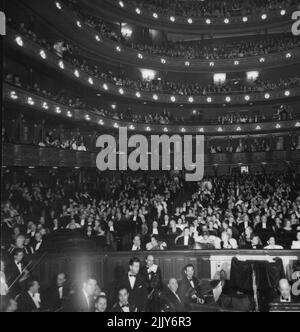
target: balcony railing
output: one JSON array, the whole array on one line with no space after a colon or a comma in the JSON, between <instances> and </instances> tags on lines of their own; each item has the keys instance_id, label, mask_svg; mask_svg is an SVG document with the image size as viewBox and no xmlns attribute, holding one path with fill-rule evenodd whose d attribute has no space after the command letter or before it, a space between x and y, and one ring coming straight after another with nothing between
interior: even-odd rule
<instances>
[{"instance_id":1,"label":"balcony railing","mask_svg":"<svg viewBox=\"0 0 300 332\"><path fill-rule=\"evenodd\" d=\"M55 149L57 148L49 148L33 146L22 145L4 144L2 153L3 157L3 166L44 167L73 167L92 168L96 167L97 152L83 152ZM228 166L232 165L236 166L270 164L288 163L286 162L296 163L300 163L300 151L273 151L271 152L241 153L222 153L213 155L209 154L205 154L205 166Z\"/></svg>"},{"instance_id":2,"label":"balcony railing","mask_svg":"<svg viewBox=\"0 0 300 332\"><path fill-rule=\"evenodd\" d=\"M192 59L189 60L182 58L162 57L149 54L125 46L103 37L89 26L80 21L76 14L67 7L62 5L62 8L57 15L57 9L55 6L55 2L47 1L43 7L39 6L39 12L50 20L55 20L57 31L67 31L69 37L78 44L88 50L92 50L95 55L100 56L112 62L125 64L133 66L165 71L184 72L221 72L244 71L280 67L284 65L297 64L300 60L300 49L286 50L285 52L241 58L231 59L202 60ZM34 1L27 4L34 7Z\"/></svg>"},{"instance_id":3,"label":"balcony railing","mask_svg":"<svg viewBox=\"0 0 300 332\"><path fill-rule=\"evenodd\" d=\"M226 125L191 125L187 126L179 125L165 125L138 123L128 121L124 121L108 118L90 110L75 109L48 99L36 94L15 86L8 84L4 84L4 100L7 102L22 106L22 107L39 111L43 114L53 115L82 123L83 122L89 122L104 128L116 130L120 127L126 127L131 132L176 133L189 133L211 135L226 135L230 134L241 135L249 133L261 134L271 132L280 133L300 129L300 119L288 121L255 123Z\"/></svg>"},{"instance_id":4,"label":"balcony railing","mask_svg":"<svg viewBox=\"0 0 300 332\"><path fill-rule=\"evenodd\" d=\"M187 17L170 14L168 15L161 14L155 11L136 7L125 1L113 0L102 0L100 4L95 4L95 2L91 0L84 0L84 2L101 13L108 15L110 14L121 18L124 20L129 20L134 22L139 25L148 26L159 29L166 29L170 31L180 28L190 32L199 30L200 28L202 33L208 33L212 31L232 31L232 29L237 29L246 31L259 25L262 30L264 27L287 23L294 11L298 9L298 5L287 8L277 8L276 10L268 11L262 11L258 13L250 15L239 15L228 17Z\"/></svg>"},{"instance_id":5,"label":"balcony railing","mask_svg":"<svg viewBox=\"0 0 300 332\"><path fill-rule=\"evenodd\" d=\"M139 91L132 88L128 88L104 81L85 72L78 69L74 65L63 60L49 50L42 49L41 46L13 31L9 29L7 43L15 49L21 50L25 54L33 59L42 63L54 69L62 72L71 79L74 79L87 86L94 89L99 93L103 93L115 95L121 97L152 102L160 104L176 104L203 105L243 105L252 102L271 102L277 100L293 98L300 96L300 87L283 90L275 90L262 92L248 93L240 93L234 94L232 93L216 95L187 96L173 95L161 93L152 93L143 91Z\"/></svg>"}]
</instances>

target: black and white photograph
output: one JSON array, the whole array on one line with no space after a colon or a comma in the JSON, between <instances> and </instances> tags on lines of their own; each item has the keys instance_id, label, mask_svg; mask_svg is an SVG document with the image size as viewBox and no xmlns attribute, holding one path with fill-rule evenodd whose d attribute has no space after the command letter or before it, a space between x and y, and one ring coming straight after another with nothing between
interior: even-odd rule
<instances>
[{"instance_id":1,"label":"black and white photograph","mask_svg":"<svg viewBox=\"0 0 300 332\"><path fill-rule=\"evenodd\" d=\"M257 313L300 312L300 1L293 0L2 0L0 9L1 91L1 113L2 119L0 312L27 313L103 313L99 323L105 328L128 328L132 330L174 328L196 328L200 318L196 313Z\"/></svg>"}]
</instances>

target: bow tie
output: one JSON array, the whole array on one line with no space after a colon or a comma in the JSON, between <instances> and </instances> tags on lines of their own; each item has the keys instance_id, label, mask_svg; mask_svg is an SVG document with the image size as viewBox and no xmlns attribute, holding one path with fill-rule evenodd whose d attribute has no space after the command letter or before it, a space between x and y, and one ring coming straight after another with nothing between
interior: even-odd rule
<instances>
[{"instance_id":1,"label":"bow tie","mask_svg":"<svg viewBox=\"0 0 300 332\"><path fill-rule=\"evenodd\" d=\"M23 263L20 262L16 263L18 266L21 266L22 264Z\"/></svg>"},{"instance_id":2,"label":"bow tie","mask_svg":"<svg viewBox=\"0 0 300 332\"><path fill-rule=\"evenodd\" d=\"M127 305L123 305L121 306L122 310L124 308L129 308L129 304L125 304Z\"/></svg>"},{"instance_id":3,"label":"bow tie","mask_svg":"<svg viewBox=\"0 0 300 332\"><path fill-rule=\"evenodd\" d=\"M138 276L130 274L129 277L130 278L136 278Z\"/></svg>"}]
</instances>

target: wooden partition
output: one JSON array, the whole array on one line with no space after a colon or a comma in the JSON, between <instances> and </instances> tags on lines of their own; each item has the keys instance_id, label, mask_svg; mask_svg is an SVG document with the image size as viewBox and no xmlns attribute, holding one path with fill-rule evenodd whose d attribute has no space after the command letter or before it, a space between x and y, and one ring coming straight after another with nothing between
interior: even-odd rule
<instances>
[{"instance_id":1,"label":"wooden partition","mask_svg":"<svg viewBox=\"0 0 300 332\"><path fill-rule=\"evenodd\" d=\"M63 272L67 273L69 279L76 284L80 284L86 277L95 277L102 287L107 286L121 274L128 271L128 263L131 258L137 257L144 262L146 256L149 252L142 252L137 253L129 252L111 252L109 253L82 253L48 254L36 268L34 272L35 276L42 281L42 286L47 287L51 282L57 273ZM230 263L232 257L237 257L242 260L252 259L256 260L269 260L276 257L282 258L285 270L287 265L296 260L300 260L300 250L290 251L249 251L178 251L156 252L150 252L155 258L156 263L160 265L165 283L172 277L181 280L184 266L191 263L195 268L198 279L211 279L219 266L223 268L224 264Z\"/></svg>"}]
</instances>

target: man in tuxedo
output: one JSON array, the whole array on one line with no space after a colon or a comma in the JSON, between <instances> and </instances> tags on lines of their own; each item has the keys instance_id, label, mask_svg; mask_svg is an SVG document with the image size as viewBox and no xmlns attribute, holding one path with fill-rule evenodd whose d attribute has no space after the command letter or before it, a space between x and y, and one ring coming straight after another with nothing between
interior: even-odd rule
<instances>
[{"instance_id":1,"label":"man in tuxedo","mask_svg":"<svg viewBox=\"0 0 300 332\"><path fill-rule=\"evenodd\" d=\"M150 312L157 312L158 309L159 311L160 305L159 301L160 293L162 290L162 275L160 267L154 263L154 258L151 254L146 257L146 264L141 270L141 274L144 278L147 284L148 292L148 308Z\"/></svg>"},{"instance_id":2,"label":"man in tuxedo","mask_svg":"<svg viewBox=\"0 0 300 332\"><path fill-rule=\"evenodd\" d=\"M136 307L139 312L144 312L146 311L148 296L147 286L146 282L143 277L140 273L140 268L141 264L139 258L132 258L129 263L129 272L120 280L119 285L119 289L124 288L128 289L129 295L129 300L132 305Z\"/></svg>"},{"instance_id":3,"label":"man in tuxedo","mask_svg":"<svg viewBox=\"0 0 300 332\"><path fill-rule=\"evenodd\" d=\"M178 284L177 279L173 278L169 280L168 287L161 295L162 312L184 312L186 311L183 299L182 299L178 293Z\"/></svg>"},{"instance_id":4,"label":"man in tuxedo","mask_svg":"<svg viewBox=\"0 0 300 332\"><path fill-rule=\"evenodd\" d=\"M95 310L95 303L94 296L97 285L97 281L94 279L90 278L85 281L82 288L78 293L74 294L70 300L69 305L66 306L66 311L69 312L94 312Z\"/></svg>"},{"instance_id":5,"label":"man in tuxedo","mask_svg":"<svg viewBox=\"0 0 300 332\"><path fill-rule=\"evenodd\" d=\"M188 310L190 309L192 304L204 304L204 301L202 295L201 297L201 292L198 279L196 278L194 274L195 274L194 266L192 265L187 265L184 270L184 275L182 280L179 285L179 290L178 292L180 296L183 300L185 306Z\"/></svg>"},{"instance_id":6,"label":"man in tuxedo","mask_svg":"<svg viewBox=\"0 0 300 332\"><path fill-rule=\"evenodd\" d=\"M292 295L291 289L291 285L289 283L287 279L283 279L279 281L279 287L278 287L280 295L275 298L273 302L276 303L295 303L297 302L296 298Z\"/></svg>"},{"instance_id":7,"label":"man in tuxedo","mask_svg":"<svg viewBox=\"0 0 300 332\"><path fill-rule=\"evenodd\" d=\"M34 240L32 242L32 246L35 253L41 253L45 252L46 246L45 247L45 242L41 233L39 232L37 232L34 237Z\"/></svg>"},{"instance_id":8,"label":"man in tuxedo","mask_svg":"<svg viewBox=\"0 0 300 332\"><path fill-rule=\"evenodd\" d=\"M189 227L188 227L184 229L184 233L183 236L179 237L176 242L176 246L179 247L189 247L194 245L195 243L195 241L193 237L191 237L190 232L190 231Z\"/></svg>"},{"instance_id":9,"label":"man in tuxedo","mask_svg":"<svg viewBox=\"0 0 300 332\"><path fill-rule=\"evenodd\" d=\"M13 253L13 260L7 267L7 281L8 285L10 288L10 294L13 298L20 294L24 289L24 282L28 279L29 275L29 273L25 268L27 264L24 261L24 253L22 249L15 249Z\"/></svg>"},{"instance_id":10,"label":"man in tuxedo","mask_svg":"<svg viewBox=\"0 0 300 332\"><path fill-rule=\"evenodd\" d=\"M63 309L64 303L70 294L70 288L67 284L67 281L65 273L61 273L56 276L55 284L50 287L47 291L46 296L46 300L47 304L46 305L49 310L53 312L59 311Z\"/></svg>"},{"instance_id":11,"label":"man in tuxedo","mask_svg":"<svg viewBox=\"0 0 300 332\"><path fill-rule=\"evenodd\" d=\"M136 235L133 240L133 244L131 250L132 251L141 251L142 249L141 237L140 235Z\"/></svg>"},{"instance_id":12,"label":"man in tuxedo","mask_svg":"<svg viewBox=\"0 0 300 332\"><path fill-rule=\"evenodd\" d=\"M101 295L96 299L95 304L95 312L104 313L106 312L107 308L108 305L106 296L102 295Z\"/></svg>"},{"instance_id":13,"label":"man in tuxedo","mask_svg":"<svg viewBox=\"0 0 300 332\"><path fill-rule=\"evenodd\" d=\"M27 280L26 284L27 286L22 294L17 298L18 308L18 312L36 312L40 311L42 306L41 303L41 299L39 291L40 287L39 282L35 280L31 279L33 280Z\"/></svg>"},{"instance_id":14,"label":"man in tuxedo","mask_svg":"<svg viewBox=\"0 0 300 332\"><path fill-rule=\"evenodd\" d=\"M138 312L138 310L134 305L129 302L129 291L125 288L120 288L118 292L118 297L119 301L113 306L111 312L119 313L126 312L124 313L129 313Z\"/></svg>"}]
</instances>

